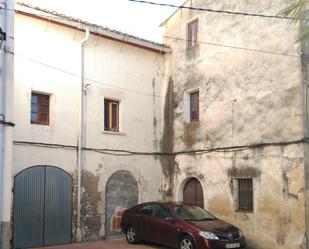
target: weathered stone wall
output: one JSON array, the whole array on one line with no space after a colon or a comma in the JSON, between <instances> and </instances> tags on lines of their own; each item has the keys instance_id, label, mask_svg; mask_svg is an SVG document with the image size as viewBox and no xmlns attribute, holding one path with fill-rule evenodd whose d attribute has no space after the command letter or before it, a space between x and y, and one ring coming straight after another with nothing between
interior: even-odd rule
<instances>
[{"instance_id":1,"label":"weathered stone wall","mask_svg":"<svg viewBox=\"0 0 309 249\"><path fill-rule=\"evenodd\" d=\"M215 152L196 156L177 156L176 160L178 167L178 173L175 178L176 199L180 200L182 198L183 182L192 177L198 178L202 184L204 193L205 207L219 217L241 228L247 237L249 248L291 248L304 248L305 239L304 200L304 176L303 145L292 145L290 146L283 146L262 148L243 151L225 153L219 153ZM233 195L232 177L238 177L253 178L254 212L235 212L236 208Z\"/></svg>"},{"instance_id":2,"label":"weathered stone wall","mask_svg":"<svg viewBox=\"0 0 309 249\"><path fill-rule=\"evenodd\" d=\"M281 19L223 14L182 9L178 11L164 23L165 35L165 42L171 46L173 53L166 57L166 85L168 77L173 79L174 117L173 135L174 151L249 145L245 150L230 152L215 152L198 155L178 155L175 159L173 176L168 176L174 179L174 199L181 200L183 183L190 177L196 177L201 181L204 192L205 206L216 215L242 228L248 239L249 247L266 249L283 248L305 248L304 156L304 149L301 143L285 145L281 142L297 141L303 138L303 101L300 57L296 50L298 45L294 43L298 30L298 26ZM198 7L274 15L282 8L284 1L203 1L187 1L188 6ZM250 213L236 212L231 183L232 177L246 177L253 178L254 192L254 211ZM185 123L185 93L196 89L200 92L200 122ZM186 48L186 34L187 24L195 19L199 20L198 46L189 52ZM250 146L263 143L275 144L261 147Z\"/></svg>"}]
</instances>

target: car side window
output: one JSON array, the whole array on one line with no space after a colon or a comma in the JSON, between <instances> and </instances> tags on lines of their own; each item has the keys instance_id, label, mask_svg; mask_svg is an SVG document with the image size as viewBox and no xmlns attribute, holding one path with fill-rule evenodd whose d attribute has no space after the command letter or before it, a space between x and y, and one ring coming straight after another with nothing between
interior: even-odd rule
<instances>
[{"instance_id":1,"label":"car side window","mask_svg":"<svg viewBox=\"0 0 309 249\"><path fill-rule=\"evenodd\" d=\"M160 205L156 205L155 216L159 218L162 218L163 219L167 217L171 217L172 215L170 211L166 208L164 208L164 207Z\"/></svg>"},{"instance_id":2,"label":"car side window","mask_svg":"<svg viewBox=\"0 0 309 249\"><path fill-rule=\"evenodd\" d=\"M154 209L154 205L147 205L145 206L144 206L137 210L138 215L139 214L152 216L153 214Z\"/></svg>"}]
</instances>

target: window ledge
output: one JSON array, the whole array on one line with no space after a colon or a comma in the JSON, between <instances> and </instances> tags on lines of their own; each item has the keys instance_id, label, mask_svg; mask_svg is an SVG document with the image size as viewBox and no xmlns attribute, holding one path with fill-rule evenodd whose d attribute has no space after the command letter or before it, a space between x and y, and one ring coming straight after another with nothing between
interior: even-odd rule
<instances>
[{"instance_id":1,"label":"window ledge","mask_svg":"<svg viewBox=\"0 0 309 249\"><path fill-rule=\"evenodd\" d=\"M103 131L102 133L104 134L113 135L126 136L126 133L122 132L108 131Z\"/></svg>"},{"instance_id":2,"label":"window ledge","mask_svg":"<svg viewBox=\"0 0 309 249\"><path fill-rule=\"evenodd\" d=\"M237 213L241 213L252 214L255 212L252 210L238 210L240 209L234 211Z\"/></svg>"}]
</instances>

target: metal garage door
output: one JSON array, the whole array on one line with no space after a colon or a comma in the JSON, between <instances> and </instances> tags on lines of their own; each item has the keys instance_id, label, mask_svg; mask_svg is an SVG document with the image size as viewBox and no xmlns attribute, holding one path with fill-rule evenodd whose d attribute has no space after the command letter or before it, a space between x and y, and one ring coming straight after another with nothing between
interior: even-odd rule
<instances>
[{"instance_id":1,"label":"metal garage door","mask_svg":"<svg viewBox=\"0 0 309 249\"><path fill-rule=\"evenodd\" d=\"M203 191L202 186L198 179L194 178L192 178L185 184L183 192L183 202L189 204L201 207L203 208L204 204L203 195Z\"/></svg>"},{"instance_id":2,"label":"metal garage door","mask_svg":"<svg viewBox=\"0 0 309 249\"><path fill-rule=\"evenodd\" d=\"M63 244L71 243L72 217L72 180L71 176L59 168L48 166L36 166L25 170L20 173L15 177L14 184L13 229L13 249L50 245Z\"/></svg>"}]
</instances>

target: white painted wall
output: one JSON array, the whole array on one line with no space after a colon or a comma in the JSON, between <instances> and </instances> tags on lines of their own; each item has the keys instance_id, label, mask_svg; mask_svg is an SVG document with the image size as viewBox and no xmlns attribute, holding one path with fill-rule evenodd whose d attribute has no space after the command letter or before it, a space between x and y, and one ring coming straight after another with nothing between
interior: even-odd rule
<instances>
[{"instance_id":1,"label":"white painted wall","mask_svg":"<svg viewBox=\"0 0 309 249\"><path fill-rule=\"evenodd\" d=\"M84 32L44 21L20 14L16 14L15 43L16 48L15 59L15 96L14 109L15 113L14 154L13 176L25 168L36 165L53 165L64 169L75 176L77 168L77 155L75 149L61 148L50 148L21 144L16 141L47 143L77 146L79 114L81 53L80 42L84 37ZM161 85L161 71L162 55L151 51L104 38L91 34L85 48L85 84L88 84L85 100L86 137L85 146L89 148L104 149L121 149L135 151L156 151L160 149L158 145L161 132L161 111L163 99ZM126 170L132 173L137 179L140 191L139 201L160 199L159 193L161 172L160 161L150 157L142 156L120 157L105 155L88 150L84 155L83 169L99 177L98 192L102 192L103 200L106 181L106 175L110 175L118 170ZM46 93L50 94L50 126L30 124L31 91ZM104 132L104 97L120 100L120 133ZM104 202L100 209L100 213L104 221ZM104 235L103 224L101 234Z\"/></svg>"}]
</instances>

